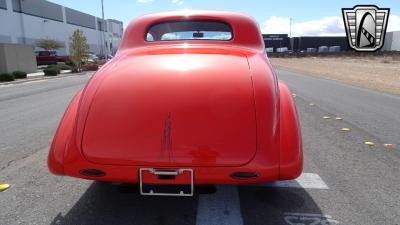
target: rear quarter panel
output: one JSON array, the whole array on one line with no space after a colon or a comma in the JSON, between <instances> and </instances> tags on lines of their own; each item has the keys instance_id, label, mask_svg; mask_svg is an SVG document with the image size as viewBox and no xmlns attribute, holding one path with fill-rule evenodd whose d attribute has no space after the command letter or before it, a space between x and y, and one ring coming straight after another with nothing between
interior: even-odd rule
<instances>
[{"instance_id":1,"label":"rear quarter panel","mask_svg":"<svg viewBox=\"0 0 400 225\"><path fill-rule=\"evenodd\" d=\"M254 94L255 107L257 124L257 157L255 160L265 168L271 176L270 179L278 179L279 172L280 128L280 109L278 81L265 55L261 53L252 54L248 55L248 60L251 70Z\"/></svg>"},{"instance_id":2,"label":"rear quarter panel","mask_svg":"<svg viewBox=\"0 0 400 225\"><path fill-rule=\"evenodd\" d=\"M288 86L281 81L279 81L280 99L281 120L280 127L281 131L280 136L281 141L280 162L280 179L285 180L298 178L297 177L301 174L303 166L303 154L302 145L301 130L296 108L294 100Z\"/></svg>"},{"instance_id":3,"label":"rear quarter panel","mask_svg":"<svg viewBox=\"0 0 400 225\"><path fill-rule=\"evenodd\" d=\"M65 150L67 146L71 141L71 138L73 138L73 130L75 127L77 110L82 93L81 89L73 98L67 108L60 122L52 143L50 149L48 157L48 167L50 171L54 174L61 175L64 173L63 163Z\"/></svg>"}]
</instances>

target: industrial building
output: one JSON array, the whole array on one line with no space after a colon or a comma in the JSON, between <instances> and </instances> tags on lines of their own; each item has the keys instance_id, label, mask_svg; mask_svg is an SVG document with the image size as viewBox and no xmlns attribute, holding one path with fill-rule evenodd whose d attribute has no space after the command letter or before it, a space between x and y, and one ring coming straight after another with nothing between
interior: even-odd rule
<instances>
[{"instance_id":1,"label":"industrial building","mask_svg":"<svg viewBox=\"0 0 400 225\"><path fill-rule=\"evenodd\" d=\"M340 51L345 51L349 50L348 40L347 37L343 36L302 36L300 37L293 37L291 40L293 44L293 50L296 51L306 51L311 48L314 49L318 49L322 46L330 47L334 46L338 46L340 47Z\"/></svg>"},{"instance_id":2,"label":"industrial building","mask_svg":"<svg viewBox=\"0 0 400 225\"><path fill-rule=\"evenodd\" d=\"M385 38L384 46L382 48L383 51L400 51L400 31L397 31L393 32L387 32Z\"/></svg>"},{"instance_id":3,"label":"industrial building","mask_svg":"<svg viewBox=\"0 0 400 225\"><path fill-rule=\"evenodd\" d=\"M339 46L341 51L345 51L349 49L348 43L347 42L347 38L344 36L338 36L334 37L328 36L308 36L294 37L290 38L287 34L263 34L264 41L266 49L273 48L273 52L279 52L279 49L283 48L287 48L287 50L291 50L295 52L306 51L311 48L318 50L322 46L330 47L335 46Z\"/></svg>"},{"instance_id":4,"label":"industrial building","mask_svg":"<svg viewBox=\"0 0 400 225\"><path fill-rule=\"evenodd\" d=\"M67 55L69 51L70 38L75 30L79 29L82 30L87 39L91 52L102 55L104 54L104 45L107 48L106 53L115 53L120 43L123 32L123 24L121 21L110 19L104 21L100 18L66 7L44 0L0 0L0 43L9 43L30 44L34 46L37 41L41 39L54 39L64 44L65 48L57 50L60 55Z\"/></svg>"},{"instance_id":5,"label":"industrial building","mask_svg":"<svg viewBox=\"0 0 400 225\"><path fill-rule=\"evenodd\" d=\"M266 49L270 52L282 52L282 48L286 51L290 51L297 52L313 50L317 51L323 49L333 49L341 51L346 51L351 49L348 44L348 40L346 36L306 36L294 37L290 38L287 34L263 34L263 37ZM400 31L393 32L387 32L385 38L384 47L380 50L385 51L400 51Z\"/></svg>"},{"instance_id":6,"label":"industrial building","mask_svg":"<svg viewBox=\"0 0 400 225\"><path fill-rule=\"evenodd\" d=\"M288 34L264 34L262 35L264 40L266 50L267 49L273 49L274 53L278 48L286 47L289 48L290 46L290 39L288 36Z\"/></svg>"}]
</instances>

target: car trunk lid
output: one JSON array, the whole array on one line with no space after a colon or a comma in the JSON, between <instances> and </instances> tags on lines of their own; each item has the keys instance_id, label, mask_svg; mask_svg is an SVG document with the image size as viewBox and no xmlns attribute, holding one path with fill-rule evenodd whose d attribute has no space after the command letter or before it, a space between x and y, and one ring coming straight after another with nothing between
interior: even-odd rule
<instances>
[{"instance_id":1,"label":"car trunk lid","mask_svg":"<svg viewBox=\"0 0 400 225\"><path fill-rule=\"evenodd\" d=\"M89 161L100 164L152 166L240 166L251 160L256 151L256 124L252 83L249 67L245 56L224 54L154 54L122 59L115 70L115 74L108 74L102 82L92 101L86 121L82 139L82 149L85 156Z\"/></svg>"}]
</instances>

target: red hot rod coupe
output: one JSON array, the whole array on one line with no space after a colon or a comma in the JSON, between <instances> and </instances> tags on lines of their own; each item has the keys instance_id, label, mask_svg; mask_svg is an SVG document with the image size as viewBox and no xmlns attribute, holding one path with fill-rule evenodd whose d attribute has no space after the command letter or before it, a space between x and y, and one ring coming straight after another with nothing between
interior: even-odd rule
<instances>
[{"instance_id":1,"label":"red hot rod coupe","mask_svg":"<svg viewBox=\"0 0 400 225\"><path fill-rule=\"evenodd\" d=\"M278 80L264 51L263 39L257 24L250 17L238 13L211 11L181 11L146 15L138 18L127 27L120 47L115 57L97 71L83 89L76 94L69 105L59 125L49 152L48 167L53 174L103 181L139 183L141 194L162 195L192 195L195 185L229 183L257 183L271 181L293 179L301 174L303 162L302 144L299 123L294 101L288 88L283 82ZM166 186L181 189L164 191L161 187Z\"/></svg>"}]
</instances>

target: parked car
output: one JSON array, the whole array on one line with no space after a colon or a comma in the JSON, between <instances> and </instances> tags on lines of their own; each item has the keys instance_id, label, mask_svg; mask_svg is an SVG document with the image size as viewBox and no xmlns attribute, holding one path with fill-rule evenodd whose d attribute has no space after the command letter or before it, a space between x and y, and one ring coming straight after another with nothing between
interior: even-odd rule
<instances>
[{"instance_id":1,"label":"parked car","mask_svg":"<svg viewBox=\"0 0 400 225\"><path fill-rule=\"evenodd\" d=\"M153 14L140 17L128 26L116 56L101 67L71 101L60 123L49 152L48 167L52 173L92 180L137 183L142 195L169 195L192 196L196 184L242 183L260 183L270 181L294 179L301 175L303 162L302 143L298 118L292 94L286 85L277 78L264 50L263 38L257 24L248 16L239 13L210 11L180 11L168 13ZM166 184L169 188L164 190Z\"/></svg>"},{"instance_id":2,"label":"parked car","mask_svg":"<svg viewBox=\"0 0 400 225\"><path fill-rule=\"evenodd\" d=\"M56 51L35 51L37 62L38 65L44 65L55 64L59 62L63 62L66 64L71 64L71 62L69 58L69 56L59 56Z\"/></svg>"},{"instance_id":3,"label":"parked car","mask_svg":"<svg viewBox=\"0 0 400 225\"><path fill-rule=\"evenodd\" d=\"M105 56L106 55L100 55L102 54L98 55L98 59L102 60L106 59ZM107 56L107 60L109 60L113 58L114 56L110 54L108 55Z\"/></svg>"},{"instance_id":4,"label":"parked car","mask_svg":"<svg viewBox=\"0 0 400 225\"><path fill-rule=\"evenodd\" d=\"M97 55L92 52L88 52L87 54L86 52L87 59L86 61L90 63L96 63L98 60L99 59Z\"/></svg>"}]
</instances>

